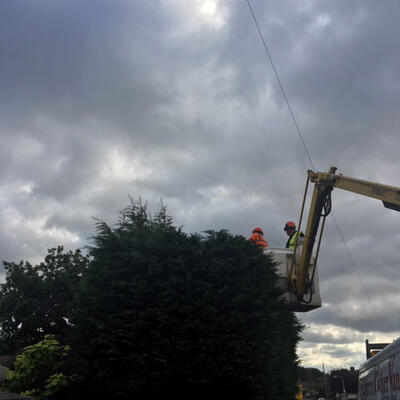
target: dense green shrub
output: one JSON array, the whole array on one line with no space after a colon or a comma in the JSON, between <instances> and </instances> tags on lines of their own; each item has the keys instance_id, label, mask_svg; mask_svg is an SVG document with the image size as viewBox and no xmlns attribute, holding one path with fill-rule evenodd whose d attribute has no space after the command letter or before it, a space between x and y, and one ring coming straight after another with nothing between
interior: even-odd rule
<instances>
[{"instance_id":1,"label":"dense green shrub","mask_svg":"<svg viewBox=\"0 0 400 400\"><path fill-rule=\"evenodd\" d=\"M293 313L287 311L278 300L280 293L275 287L276 277L273 261L246 239L223 230L190 235L174 226L163 205L153 218L143 203L134 201L122 211L116 225L112 227L101 221L97 221L97 230L88 258L79 251L64 253L62 247L50 250L43 263L33 266L28 263L5 263L7 281L0 285L0 352L12 354L29 345L19 357L7 383L8 390L31 393L39 397L52 399L98 397L115 399L161 397L200 399L209 398L291 400L296 390L297 366L296 347L301 327ZM70 349L59 345L55 340L72 345ZM70 375L75 376L73 392L70 384Z\"/></svg>"},{"instance_id":2,"label":"dense green shrub","mask_svg":"<svg viewBox=\"0 0 400 400\"><path fill-rule=\"evenodd\" d=\"M14 368L7 371L7 378L3 385L3 390L19 393L35 397L40 400L44 400L58 398L64 394L71 380L64 374L65 366L65 362L70 350L70 346L61 346L57 340L51 335L46 335L45 339L38 343L27 347L17 356Z\"/></svg>"},{"instance_id":3,"label":"dense green shrub","mask_svg":"<svg viewBox=\"0 0 400 400\"><path fill-rule=\"evenodd\" d=\"M241 236L234 236L225 231L210 231L202 235L189 235L174 226L164 207L152 218L145 205L133 201L122 213L116 227L111 227L99 220L94 245L90 251L92 259L80 285L72 319L74 326L73 346L81 382L81 390L113 398L146 398L152 395L175 398L202 398L207 397L281 400L292 399L296 381L296 348L300 326L293 313L286 312L278 300L279 293L275 286L276 275L272 261L254 245Z\"/></svg>"}]
</instances>

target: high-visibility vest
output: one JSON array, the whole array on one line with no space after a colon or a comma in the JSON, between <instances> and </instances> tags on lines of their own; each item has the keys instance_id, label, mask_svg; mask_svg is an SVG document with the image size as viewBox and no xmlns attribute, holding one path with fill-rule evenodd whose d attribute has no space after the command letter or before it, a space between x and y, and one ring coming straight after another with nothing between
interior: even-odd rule
<instances>
[{"instance_id":1,"label":"high-visibility vest","mask_svg":"<svg viewBox=\"0 0 400 400\"><path fill-rule=\"evenodd\" d=\"M295 397L295 400L303 400L303 389L302 384L299 384L298 387L298 392Z\"/></svg>"},{"instance_id":2,"label":"high-visibility vest","mask_svg":"<svg viewBox=\"0 0 400 400\"><path fill-rule=\"evenodd\" d=\"M257 232L252 234L249 240L253 241L258 246L261 248L265 248L269 246L268 242L265 240L264 236Z\"/></svg>"},{"instance_id":3,"label":"high-visibility vest","mask_svg":"<svg viewBox=\"0 0 400 400\"><path fill-rule=\"evenodd\" d=\"M297 394L296 395L295 400L303 400L303 394L301 393Z\"/></svg>"},{"instance_id":4,"label":"high-visibility vest","mask_svg":"<svg viewBox=\"0 0 400 400\"><path fill-rule=\"evenodd\" d=\"M293 235L290 237L289 238L286 244L286 248L292 249L292 251L295 247L296 241L299 234L298 230L297 232L296 230ZM298 240L298 244L301 244L301 238L305 236L304 235L301 231L300 235L300 239Z\"/></svg>"}]
</instances>

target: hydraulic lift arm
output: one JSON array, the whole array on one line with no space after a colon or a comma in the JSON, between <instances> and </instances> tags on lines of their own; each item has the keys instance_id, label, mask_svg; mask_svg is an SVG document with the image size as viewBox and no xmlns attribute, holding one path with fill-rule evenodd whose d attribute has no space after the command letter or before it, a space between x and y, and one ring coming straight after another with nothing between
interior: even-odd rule
<instances>
[{"instance_id":1,"label":"hydraulic lift arm","mask_svg":"<svg viewBox=\"0 0 400 400\"><path fill-rule=\"evenodd\" d=\"M334 188L338 188L362 195L374 198L383 201L384 206L393 210L400 211L400 188L367 181L362 180L335 174L337 168L331 167L328 173L308 171L309 180L314 183L314 187L302 249L298 269L298 274L292 282L292 285L299 299L303 298L306 291L306 284L309 274L310 262L315 241L321 217L329 213L331 204L330 199L331 192Z\"/></svg>"}]
</instances>

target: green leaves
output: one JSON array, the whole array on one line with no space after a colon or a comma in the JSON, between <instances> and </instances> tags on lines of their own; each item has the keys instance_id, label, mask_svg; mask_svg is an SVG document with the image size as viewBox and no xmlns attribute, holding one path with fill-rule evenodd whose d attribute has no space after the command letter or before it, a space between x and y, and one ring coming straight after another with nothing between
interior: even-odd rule
<instances>
[{"instance_id":1,"label":"green leaves","mask_svg":"<svg viewBox=\"0 0 400 400\"><path fill-rule=\"evenodd\" d=\"M49 250L44 261L38 265L34 266L26 262L14 263L5 262L6 276L6 282L0 285L0 350L4 353L12 354L19 351L26 346L42 340L46 334L54 334L61 337L66 335L69 327L69 320L72 309L72 301L75 289L88 265L89 260L78 249L74 252L64 252L60 246Z\"/></svg>"},{"instance_id":2,"label":"green leaves","mask_svg":"<svg viewBox=\"0 0 400 400\"><path fill-rule=\"evenodd\" d=\"M46 335L44 339L38 343L27 347L18 355L17 355L13 370L8 371L7 378L3 386L5 390L32 396L41 400L50 399L67 388L70 380L62 371L65 366L65 361L72 349L68 346L61 346L54 336Z\"/></svg>"}]
</instances>

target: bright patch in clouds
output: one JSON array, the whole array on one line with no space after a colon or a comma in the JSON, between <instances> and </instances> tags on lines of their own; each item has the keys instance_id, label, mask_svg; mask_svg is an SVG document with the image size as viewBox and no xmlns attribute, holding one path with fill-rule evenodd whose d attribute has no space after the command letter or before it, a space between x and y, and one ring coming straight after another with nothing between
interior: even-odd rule
<instances>
[{"instance_id":1,"label":"bright patch in clouds","mask_svg":"<svg viewBox=\"0 0 400 400\"><path fill-rule=\"evenodd\" d=\"M27 230L33 234L56 242L57 243L70 243L68 244L78 243L80 239L78 235L74 233L67 230L66 228L46 227L47 218L38 218L36 219L23 221L25 226Z\"/></svg>"},{"instance_id":2,"label":"bright patch in clouds","mask_svg":"<svg viewBox=\"0 0 400 400\"><path fill-rule=\"evenodd\" d=\"M218 28L222 27L225 23L225 19L222 11L220 7L218 7L218 0L196 0L197 5L198 7L198 11L206 17L211 24Z\"/></svg>"},{"instance_id":3,"label":"bright patch in clouds","mask_svg":"<svg viewBox=\"0 0 400 400\"><path fill-rule=\"evenodd\" d=\"M107 180L113 180L129 182L149 178L153 173L153 169L145 164L146 162L137 158L132 155L125 154L121 150L115 149L110 152L108 157L104 163L101 174L101 178Z\"/></svg>"},{"instance_id":4,"label":"bright patch in clouds","mask_svg":"<svg viewBox=\"0 0 400 400\"><path fill-rule=\"evenodd\" d=\"M322 30L329 25L331 21L331 17L329 15L325 14L317 16L317 17L308 28L308 32L311 33L317 33L317 32Z\"/></svg>"},{"instance_id":5,"label":"bright patch in clouds","mask_svg":"<svg viewBox=\"0 0 400 400\"><path fill-rule=\"evenodd\" d=\"M19 186L17 190L19 194L31 194L33 190L34 186L34 184L32 183L27 183Z\"/></svg>"},{"instance_id":6,"label":"bright patch in clouds","mask_svg":"<svg viewBox=\"0 0 400 400\"><path fill-rule=\"evenodd\" d=\"M212 28L218 29L222 27L226 24L227 12L227 8L222 5L220 1L216 0L202 0L186 1L184 2L180 0L163 0L163 3L176 8L176 12L182 15L183 19L182 23L185 28L185 33L197 30L202 29L205 25Z\"/></svg>"},{"instance_id":7,"label":"bright patch in clouds","mask_svg":"<svg viewBox=\"0 0 400 400\"><path fill-rule=\"evenodd\" d=\"M196 4L195 10L204 18L206 22L210 24L216 28L221 28L225 24L225 20L224 13L220 5L218 0L196 0L195 4Z\"/></svg>"}]
</instances>

